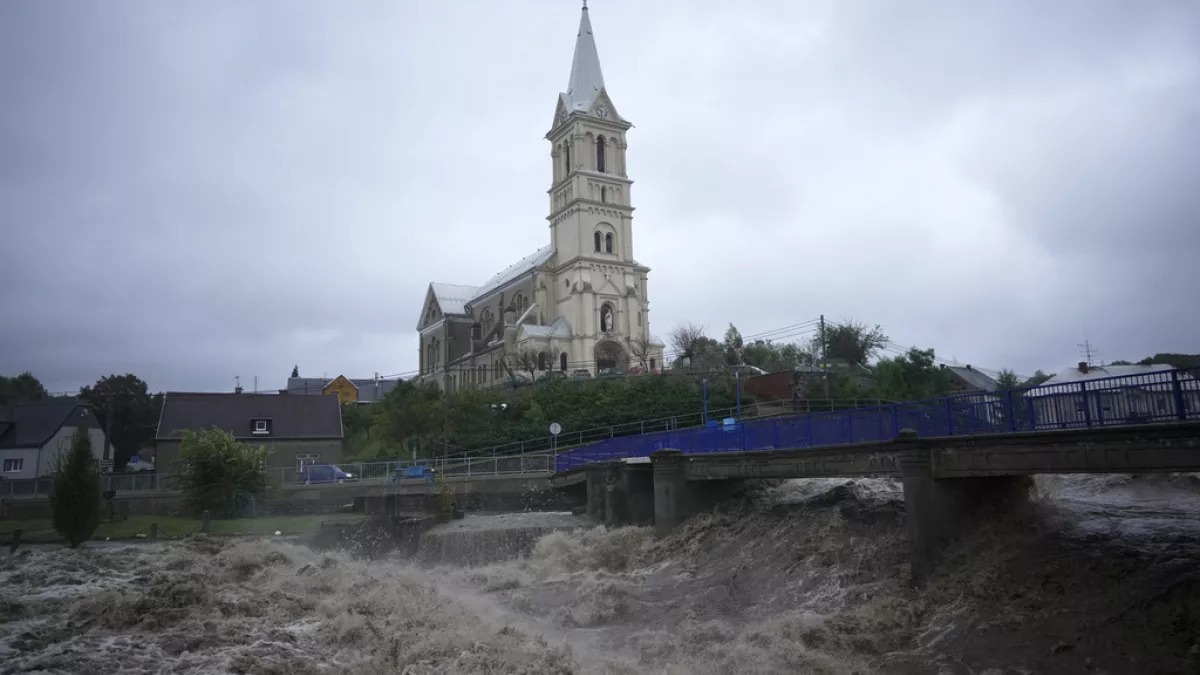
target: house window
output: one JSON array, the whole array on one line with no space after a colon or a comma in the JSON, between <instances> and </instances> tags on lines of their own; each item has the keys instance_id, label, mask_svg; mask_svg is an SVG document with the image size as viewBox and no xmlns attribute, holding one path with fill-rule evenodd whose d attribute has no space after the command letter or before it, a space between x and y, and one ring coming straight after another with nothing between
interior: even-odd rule
<instances>
[{"instance_id":1,"label":"house window","mask_svg":"<svg viewBox=\"0 0 1200 675\"><path fill-rule=\"evenodd\" d=\"M605 253L613 253L613 236L610 232L605 235Z\"/></svg>"},{"instance_id":2,"label":"house window","mask_svg":"<svg viewBox=\"0 0 1200 675\"><path fill-rule=\"evenodd\" d=\"M21 472L23 469L23 458L7 458L3 460L3 472L6 473Z\"/></svg>"},{"instance_id":3,"label":"house window","mask_svg":"<svg viewBox=\"0 0 1200 675\"><path fill-rule=\"evenodd\" d=\"M656 360L652 357L649 361L649 366L652 371L656 369Z\"/></svg>"},{"instance_id":4,"label":"house window","mask_svg":"<svg viewBox=\"0 0 1200 675\"><path fill-rule=\"evenodd\" d=\"M601 232L597 231L594 234L594 249L597 253L601 251L602 243L602 236Z\"/></svg>"},{"instance_id":5,"label":"house window","mask_svg":"<svg viewBox=\"0 0 1200 675\"><path fill-rule=\"evenodd\" d=\"M567 356L566 352L560 353L560 369L562 372L566 372L568 364L567 360Z\"/></svg>"},{"instance_id":6,"label":"house window","mask_svg":"<svg viewBox=\"0 0 1200 675\"><path fill-rule=\"evenodd\" d=\"M253 434L258 435L266 435L270 432L268 419L255 419L253 422Z\"/></svg>"},{"instance_id":7,"label":"house window","mask_svg":"<svg viewBox=\"0 0 1200 675\"><path fill-rule=\"evenodd\" d=\"M538 370L545 371L548 367L548 357L546 352L539 352L538 357Z\"/></svg>"},{"instance_id":8,"label":"house window","mask_svg":"<svg viewBox=\"0 0 1200 675\"><path fill-rule=\"evenodd\" d=\"M319 463L319 453L300 453L296 455L297 467L297 472L300 473L304 471L305 467L315 465Z\"/></svg>"},{"instance_id":9,"label":"house window","mask_svg":"<svg viewBox=\"0 0 1200 675\"><path fill-rule=\"evenodd\" d=\"M606 163L605 138L601 136L596 139L596 152L597 170L600 172L606 172Z\"/></svg>"}]
</instances>

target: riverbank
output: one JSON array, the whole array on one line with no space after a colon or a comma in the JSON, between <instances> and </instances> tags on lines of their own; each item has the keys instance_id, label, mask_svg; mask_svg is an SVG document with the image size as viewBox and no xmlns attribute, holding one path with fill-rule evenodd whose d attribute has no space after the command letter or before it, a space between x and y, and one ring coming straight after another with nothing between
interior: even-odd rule
<instances>
[{"instance_id":1,"label":"riverbank","mask_svg":"<svg viewBox=\"0 0 1200 675\"><path fill-rule=\"evenodd\" d=\"M214 519L210 521L210 535L219 536L273 535L277 532L284 536L310 535L318 532L322 523L338 523L347 524L361 522L366 517L361 514L329 514L325 515L302 515L231 519L225 520ZM101 522L93 536L92 540L135 540L149 537L154 523L158 523L158 539L177 539L201 532L201 520L192 518L160 516L131 516L125 520ZM54 530L51 519L18 519L14 520L0 520L0 546L11 541L15 530L21 530L21 543L55 543L65 541Z\"/></svg>"}]
</instances>

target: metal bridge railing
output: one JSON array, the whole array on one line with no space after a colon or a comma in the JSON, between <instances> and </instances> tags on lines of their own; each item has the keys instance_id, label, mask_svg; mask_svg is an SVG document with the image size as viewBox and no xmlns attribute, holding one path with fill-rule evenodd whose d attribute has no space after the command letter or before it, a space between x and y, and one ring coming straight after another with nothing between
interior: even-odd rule
<instances>
[{"instance_id":1,"label":"metal bridge railing","mask_svg":"<svg viewBox=\"0 0 1200 675\"><path fill-rule=\"evenodd\" d=\"M1115 377L989 393L966 394L846 410L781 417L723 425L711 423L705 427L610 439L557 454L556 469L559 473L600 461L647 456L658 449L674 449L689 453L701 453L832 446L894 439L901 429L912 428L921 436L947 436L1097 428L1144 423L1200 419L1200 367Z\"/></svg>"}]
</instances>

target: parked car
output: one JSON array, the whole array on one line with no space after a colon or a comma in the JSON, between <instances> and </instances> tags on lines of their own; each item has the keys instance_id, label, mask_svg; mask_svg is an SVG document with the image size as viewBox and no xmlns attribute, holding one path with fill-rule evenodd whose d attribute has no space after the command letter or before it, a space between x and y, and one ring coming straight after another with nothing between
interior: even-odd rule
<instances>
[{"instance_id":1,"label":"parked car","mask_svg":"<svg viewBox=\"0 0 1200 675\"><path fill-rule=\"evenodd\" d=\"M343 470L338 466L329 464L314 464L305 466L301 473L301 481L305 484L340 483L357 480L357 478L352 474Z\"/></svg>"}]
</instances>

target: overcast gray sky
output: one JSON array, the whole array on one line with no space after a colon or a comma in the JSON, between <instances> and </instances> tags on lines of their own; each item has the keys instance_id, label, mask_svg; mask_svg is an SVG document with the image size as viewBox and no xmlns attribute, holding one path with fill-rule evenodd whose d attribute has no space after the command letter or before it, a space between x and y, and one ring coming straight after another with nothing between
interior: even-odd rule
<instances>
[{"instance_id":1,"label":"overcast gray sky","mask_svg":"<svg viewBox=\"0 0 1200 675\"><path fill-rule=\"evenodd\" d=\"M651 271L651 326L662 338L681 320L704 325L718 338L730 321L748 335L824 315L879 323L898 344L934 347L940 356L991 368L1058 370L1077 361L1085 334L1105 359L1138 358L1160 351L1200 352L1200 3L1109 0L1019 2L592 0L590 9L608 90L621 114L634 122L627 154L635 207L635 254ZM415 323L429 280L476 284L548 241L549 128L557 93L566 87L579 13L575 0L406 2L11 0L0 4L0 227L0 374L31 370L53 391L73 390L108 373L136 372L154 389L229 390L238 374L245 386L281 387L294 362L305 376L395 374L417 367Z\"/></svg>"}]
</instances>

